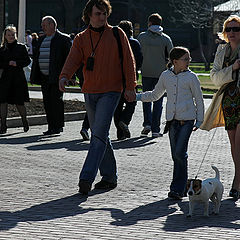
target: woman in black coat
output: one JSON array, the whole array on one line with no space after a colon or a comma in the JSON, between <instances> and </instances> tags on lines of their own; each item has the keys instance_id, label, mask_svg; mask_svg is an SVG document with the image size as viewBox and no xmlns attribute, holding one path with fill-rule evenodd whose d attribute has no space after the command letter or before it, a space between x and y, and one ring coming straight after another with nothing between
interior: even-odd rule
<instances>
[{"instance_id":1,"label":"woman in black coat","mask_svg":"<svg viewBox=\"0 0 240 240\"><path fill-rule=\"evenodd\" d=\"M22 119L24 132L28 132L29 127L26 115L26 110L24 102L29 102L29 96L27 83L23 69L30 64L30 59L25 45L21 44L17 42L16 33L16 28L12 26L7 26L3 33L3 39L1 44L0 53L0 68L2 72L0 80L0 111L1 123L0 134L6 133L7 129L7 124L6 124L8 104L15 104L20 115Z\"/></svg>"}]
</instances>

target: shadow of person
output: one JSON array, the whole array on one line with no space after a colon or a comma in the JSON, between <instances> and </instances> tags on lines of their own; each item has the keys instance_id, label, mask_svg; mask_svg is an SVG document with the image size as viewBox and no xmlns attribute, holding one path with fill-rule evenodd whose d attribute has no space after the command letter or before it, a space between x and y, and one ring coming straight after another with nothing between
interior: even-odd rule
<instances>
[{"instance_id":1,"label":"shadow of person","mask_svg":"<svg viewBox=\"0 0 240 240\"><path fill-rule=\"evenodd\" d=\"M13 228L20 222L44 221L54 219L77 215L78 214L83 214L93 210L93 209L89 208L85 209L80 206L79 205L87 200L87 196L82 195L78 194L73 195L69 196L44 203L37 205L18 211L12 212L4 211L0 211L0 231L9 229Z\"/></svg>"},{"instance_id":2,"label":"shadow of person","mask_svg":"<svg viewBox=\"0 0 240 240\"><path fill-rule=\"evenodd\" d=\"M187 218L188 208L188 202L179 202L178 204L183 214L179 214L169 215L166 220L163 228L165 231L176 232L183 232L192 229L204 227L215 227L223 229L223 228L228 229L240 229L240 224L237 224L236 221L239 221L240 212L240 208L237 207L237 203L228 199L222 201L220 209L220 213L218 215L210 214L208 218L203 216L203 206L196 204L196 208L194 214L191 218ZM210 203L209 212L210 213L212 212L212 203Z\"/></svg>"},{"instance_id":3,"label":"shadow of person","mask_svg":"<svg viewBox=\"0 0 240 240\"><path fill-rule=\"evenodd\" d=\"M137 137L133 138L129 138L123 141L113 140L111 141L114 149L122 149L135 148L144 147L148 145L151 145L157 143L156 139L154 140L151 138L146 137L144 138L140 137Z\"/></svg>"},{"instance_id":4,"label":"shadow of person","mask_svg":"<svg viewBox=\"0 0 240 240\"><path fill-rule=\"evenodd\" d=\"M145 221L150 220L157 219L161 217L167 216L170 214L174 213L177 209L170 205L174 205L176 202L168 199L164 199L162 200L141 206L140 206L134 209L129 212L125 212L119 209L112 209L111 211L111 215L114 220L115 218L115 221L111 222L111 225L122 226L127 226L137 224L137 222L142 220ZM106 209L101 209L104 210L108 210Z\"/></svg>"},{"instance_id":5,"label":"shadow of person","mask_svg":"<svg viewBox=\"0 0 240 240\"><path fill-rule=\"evenodd\" d=\"M65 149L68 151L81 151L88 150L89 148L89 142L86 142L81 139L77 140L68 141L62 142L64 141L52 143L46 143L36 144L27 147L27 150L35 151L40 150L61 149ZM113 149L117 150L118 149L122 149L137 148L156 143L156 141L152 141L152 139L150 138L132 138L125 141L121 141L121 142L112 140ZM13 140L9 142L9 144L13 144ZM17 142L19 141L14 141Z\"/></svg>"},{"instance_id":6,"label":"shadow of person","mask_svg":"<svg viewBox=\"0 0 240 240\"><path fill-rule=\"evenodd\" d=\"M25 144L32 143L36 142L41 141L42 137L42 135L34 135L32 136L28 136L12 138L7 138L2 136L0 139L0 144L7 144L12 145ZM19 133L13 133L15 134L11 134L14 135L21 134Z\"/></svg>"}]
</instances>

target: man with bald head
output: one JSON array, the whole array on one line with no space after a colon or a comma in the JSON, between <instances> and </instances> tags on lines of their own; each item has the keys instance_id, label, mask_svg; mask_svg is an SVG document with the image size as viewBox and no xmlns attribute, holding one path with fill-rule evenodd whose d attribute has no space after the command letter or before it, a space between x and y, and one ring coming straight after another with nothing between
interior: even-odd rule
<instances>
[{"instance_id":1,"label":"man with bald head","mask_svg":"<svg viewBox=\"0 0 240 240\"><path fill-rule=\"evenodd\" d=\"M44 16L42 20L41 26L45 36L40 37L38 43L35 54L33 58L33 64L30 79L32 83L40 84L41 86L43 97L44 109L45 109L48 126L48 130L42 133L45 135L58 134L63 131L64 123L64 112L63 93L59 90L58 85L58 79L67 56L71 47L71 40L69 36L60 32L57 28L57 23L55 19L51 16Z\"/></svg>"}]
</instances>

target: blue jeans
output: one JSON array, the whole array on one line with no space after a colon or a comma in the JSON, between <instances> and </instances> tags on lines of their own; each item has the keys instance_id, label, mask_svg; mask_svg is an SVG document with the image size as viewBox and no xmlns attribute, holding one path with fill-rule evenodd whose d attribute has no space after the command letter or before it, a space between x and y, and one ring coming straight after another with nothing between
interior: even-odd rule
<instances>
[{"instance_id":1,"label":"blue jeans","mask_svg":"<svg viewBox=\"0 0 240 240\"><path fill-rule=\"evenodd\" d=\"M173 191L182 194L184 193L187 181L188 175L188 165L187 160L188 156L187 152L189 139L193 129L194 121L195 120L192 120L184 121L184 125L181 121L175 120L174 119L171 123L169 130L169 135L171 150L172 158L174 163L173 178L170 187L170 191Z\"/></svg>"},{"instance_id":2,"label":"blue jeans","mask_svg":"<svg viewBox=\"0 0 240 240\"><path fill-rule=\"evenodd\" d=\"M150 102L143 102L143 109L144 119L143 126L151 126L152 133L153 132L160 132L160 121L162 113L162 109L163 97L160 98L160 99L154 102L153 103L153 110L152 107L152 103ZM144 77L142 79L143 92L148 91L152 91L157 83L159 79L158 78Z\"/></svg>"},{"instance_id":3,"label":"blue jeans","mask_svg":"<svg viewBox=\"0 0 240 240\"><path fill-rule=\"evenodd\" d=\"M117 173L116 160L114 156L113 150L109 136L109 131L113 115L120 98L121 93L115 92L107 92L109 93L90 94L86 93L84 94L86 107L90 126L91 132L91 137L90 144L87 156L80 174L80 179L86 180L92 183L95 179L98 169L99 169L103 180L110 182L117 183Z\"/></svg>"}]
</instances>

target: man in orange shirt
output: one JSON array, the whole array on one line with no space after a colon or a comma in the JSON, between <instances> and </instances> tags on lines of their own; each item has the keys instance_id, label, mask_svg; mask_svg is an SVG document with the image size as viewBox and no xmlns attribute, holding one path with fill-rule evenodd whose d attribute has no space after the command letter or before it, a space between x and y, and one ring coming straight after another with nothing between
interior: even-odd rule
<instances>
[{"instance_id":1,"label":"man in orange shirt","mask_svg":"<svg viewBox=\"0 0 240 240\"><path fill-rule=\"evenodd\" d=\"M135 100L136 73L134 57L127 38L122 30L118 29L122 47L123 57L123 64L121 65L117 41L113 34L112 27L106 22L111 12L111 6L109 0L90 0L86 5L83 14L83 20L89 26L86 30L78 34L75 38L70 52L60 75L59 88L61 91L65 91L65 86L82 63L84 64L83 72L84 78L82 89L85 98L85 102L91 130L91 137L89 150L79 177L79 192L86 195L90 190L99 169L102 177L101 181L95 185L95 189L103 189L108 190L117 187L117 172L116 161L109 136L109 131L113 115L120 98L123 87L122 74L124 74L126 80L125 85L125 98L129 101Z\"/></svg>"}]
</instances>

